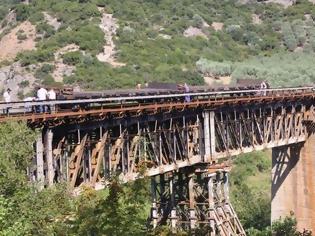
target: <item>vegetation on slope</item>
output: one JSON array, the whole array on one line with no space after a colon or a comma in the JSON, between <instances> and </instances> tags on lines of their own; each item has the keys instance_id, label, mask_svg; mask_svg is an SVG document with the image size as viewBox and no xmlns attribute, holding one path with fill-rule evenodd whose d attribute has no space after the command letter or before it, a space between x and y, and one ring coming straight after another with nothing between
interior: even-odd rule
<instances>
[{"instance_id":1,"label":"vegetation on slope","mask_svg":"<svg viewBox=\"0 0 315 236\"><path fill-rule=\"evenodd\" d=\"M243 226L250 232L267 232L270 226L271 210L271 196L270 192L271 186L271 159L269 153L263 152L255 152L250 154L246 154L236 158L233 163L233 167L230 178L231 184L231 200Z\"/></svg>"},{"instance_id":2,"label":"vegetation on slope","mask_svg":"<svg viewBox=\"0 0 315 236\"><path fill-rule=\"evenodd\" d=\"M96 89L119 87L132 87L139 82L156 80L180 82L185 81L191 84L203 84L202 74L196 68L196 62L202 58L217 62L229 61L234 62L249 62L257 56L262 57L273 55L282 52L300 50L311 53L314 49L315 37L314 28L315 6L306 0L300 0L294 5L285 9L275 4L254 3L241 5L237 1L203 0L194 1L190 0L177 1L167 0L134 0L130 1L98 0L53 0L49 1L41 0L32 1L30 5L16 4L20 1L1 0L1 12L5 12L11 2L11 7L15 6L18 20L22 21L28 19L35 24L40 35L37 46L38 50L22 54L18 57L25 66L42 62L54 62L53 53L59 48L72 43L77 44L82 52L81 58L72 62L77 69L73 75L65 79L65 83L76 83L84 87ZM97 7L103 7L107 13L112 13L119 21L120 26L115 41L118 50L117 55L117 60L126 64L126 66L115 68L108 64L99 62L95 56L103 50L104 40L104 34L99 27L101 13ZM62 25L56 32L45 20L42 12L47 12L51 15L56 17ZM272 77L277 71L287 69L279 68L277 64L272 64L272 72L265 76L273 79L272 84L284 84L288 81ZM185 37L182 33L191 26L199 28L205 36ZM210 25L214 22L224 23L223 30L216 30ZM253 21L253 15L259 16L259 22ZM279 59L280 55L270 59L275 60ZM302 83L303 79L298 78L297 82Z\"/></svg>"},{"instance_id":3,"label":"vegetation on slope","mask_svg":"<svg viewBox=\"0 0 315 236\"><path fill-rule=\"evenodd\" d=\"M227 61L219 62L208 60L203 58L197 61L196 66L201 73L214 76L231 76L234 82L238 79L245 79L243 78L266 80L274 87L283 86L283 85L290 86L310 85L315 83L315 74L314 69L315 57L315 53L293 53L288 52L284 53L280 53L267 57L258 56L250 58L241 62L235 62Z\"/></svg>"}]
</instances>

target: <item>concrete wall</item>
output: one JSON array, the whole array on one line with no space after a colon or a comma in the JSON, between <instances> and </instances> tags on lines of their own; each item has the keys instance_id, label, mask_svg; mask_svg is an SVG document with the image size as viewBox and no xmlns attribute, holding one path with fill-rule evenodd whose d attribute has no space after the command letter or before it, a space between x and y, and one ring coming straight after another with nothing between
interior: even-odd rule
<instances>
[{"instance_id":1,"label":"concrete wall","mask_svg":"<svg viewBox=\"0 0 315 236\"><path fill-rule=\"evenodd\" d=\"M272 192L271 215L272 221L291 214L289 213L293 211L298 222L298 229L300 230L307 229L315 232L315 178L314 174L315 170L315 137L313 134L305 143L301 143L278 147L272 149Z\"/></svg>"}]
</instances>

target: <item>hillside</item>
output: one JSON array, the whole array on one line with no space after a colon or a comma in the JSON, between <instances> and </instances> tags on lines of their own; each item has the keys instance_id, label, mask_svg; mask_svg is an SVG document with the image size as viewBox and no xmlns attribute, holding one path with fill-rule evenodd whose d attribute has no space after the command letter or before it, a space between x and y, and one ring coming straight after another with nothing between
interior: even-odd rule
<instances>
[{"instance_id":1,"label":"hillside","mask_svg":"<svg viewBox=\"0 0 315 236\"><path fill-rule=\"evenodd\" d=\"M4 88L4 81L12 79L16 74L20 76L14 83L21 99L26 93L24 87L33 85L33 81L47 85L70 84L86 89L106 89L116 87L132 87L145 81L159 81L188 82L189 84L220 83L220 77L226 83L239 77L261 78L265 76L274 85L283 85L292 80L297 84L305 82L313 83L315 79L313 73L306 73L310 67L297 68L293 62L280 67L274 61L282 57L294 61L298 59L299 63L310 65L314 62L313 56L315 45L315 30L314 26L315 6L308 0L289 1L255 1L185 0L181 1L163 0L124 0L120 1L108 0L36 0L30 1L0 0L0 80ZM265 69L261 68L260 61L273 65ZM289 80L286 78L289 70L291 76Z\"/></svg>"},{"instance_id":2,"label":"hillside","mask_svg":"<svg viewBox=\"0 0 315 236\"><path fill-rule=\"evenodd\" d=\"M220 83L224 85L235 82L236 78L267 79L272 86L296 86L315 83L314 65L315 61L315 0L123 0L0 0L0 92L9 87L13 90L14 99L20 99L33 94L35 85L56 86L69 85L88 90L94 90L135 87L139 83L147 81L186 82L193 85ZM115 182L105 193L101 191L97 193L89 189L78 198L74 198L63 185L34 194L33 187L24 188L26 163L17 168L10 155L0 158L0 167L9 173L14 169L17 173L0 175L0 206L0 234L10 235L120 235L118 231L131 235L143 235L147 232L144 226L149 212L148 183L120 186ZM233 170L231 174L231 201L249 235L271 235L270 222L270 182L271 162L269 152L258 152L235 158L233 162ZM13 123L1 125L3 143L9 143L6 139L22 141L17 137L26 137L25 156L15 152L22 144L14 141L8 149L13 152L12 156L26 159L27 153L31 153L31 138L36 136L24 127Z\"/></svg>"}]
</instances>

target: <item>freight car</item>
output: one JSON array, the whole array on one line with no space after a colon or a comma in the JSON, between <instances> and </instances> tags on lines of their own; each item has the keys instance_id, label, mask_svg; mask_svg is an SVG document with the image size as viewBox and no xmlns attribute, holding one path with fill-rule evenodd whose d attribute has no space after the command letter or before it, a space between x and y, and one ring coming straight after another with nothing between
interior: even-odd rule
<instances>
[{"instance_id":1,"label":"freight car","mask_svg":"<svg viewBox=\"0 0 315 236\"><path fill-rule=\"evenodd\" d=\"M0 103L1 109L5 109L10 108L10 113L22 113L34 112L36 113L41 110L50 111L51 109L61 111L68 111L89 110L98 106L116 107L121 104L130 104L128 105L141 104L166 103L187 102L208 99L220 99L261 95L265 95L269 92L261 87L262 81L254 80L238 80L235 85L223 86L216 85L210 86L189 86L186 84L164 83L153 82L146 84L143 87L137 86L139 88L133 89L124 89L97 91L75 91L72 87L54 88L57 96L57 101L38 101L34 98L33 100L20 102L11 102L10 104Z\"/></svg>"},{"instance_id":2,"label":"freight car","mask_svg":"<svg viewBox=\"0 0 315 236\"><path fill-rule=\"evenodd\" d=\"M186 92L183 84L167 83L151 82L142 87L137 89L121 89L98 91L75 91L70 87L65 87L61 89L56 89L57 93L57 100L68 100L87 99L100 98L129 97L157 95L183 94ZM262 80L244 79L240 79L236 81L236 85L223 86L219 85L207 86L189 86L189 93L211 92L230 91L236 91L240 90L244 91L249 90L257 90L261 88Z\"/></svg>"}]
</instances>

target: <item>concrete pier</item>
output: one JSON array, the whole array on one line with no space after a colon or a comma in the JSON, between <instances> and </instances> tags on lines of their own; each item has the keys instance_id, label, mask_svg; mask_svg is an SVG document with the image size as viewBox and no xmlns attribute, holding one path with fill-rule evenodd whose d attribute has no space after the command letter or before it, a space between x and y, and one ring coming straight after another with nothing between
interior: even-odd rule
<instances>
[{"instance_id":1,"label":"concrete pier","mask_svg":"<svg viewBox=\"0 0 315 236\"><path fill-rule=\"evenodd\" d=\"M315 162L314 158L315 154L315 136L313 135L308 138L306 142L279 147L272 148L272 192L271 215L272 221L282 218L292 213L293 211L298 223L298 229L301 230L306 229L315 232L315 178L314 174L315 166Z\"/></svg>"}]
</instances>

